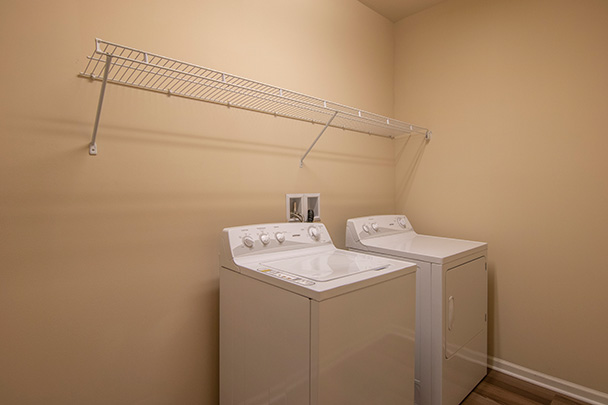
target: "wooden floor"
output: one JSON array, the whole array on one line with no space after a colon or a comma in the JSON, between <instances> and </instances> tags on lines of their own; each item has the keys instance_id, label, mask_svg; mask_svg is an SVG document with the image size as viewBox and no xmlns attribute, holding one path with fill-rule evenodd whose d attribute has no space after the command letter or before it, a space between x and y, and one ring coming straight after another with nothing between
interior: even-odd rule
<instances>
[{"instance_id":1,"label":"wooden floor","mask_svg":"<svg viewBox=\"0 0 608 405\"><path fill-rule=\"evenodd\" d=\"M509 405L535 405L539 404L552 405L580 405L585 403L532 384L493 370L489 370L488 374L462 403L462 405L494 405L498 404Z\"/></svg>"}]
</instances>

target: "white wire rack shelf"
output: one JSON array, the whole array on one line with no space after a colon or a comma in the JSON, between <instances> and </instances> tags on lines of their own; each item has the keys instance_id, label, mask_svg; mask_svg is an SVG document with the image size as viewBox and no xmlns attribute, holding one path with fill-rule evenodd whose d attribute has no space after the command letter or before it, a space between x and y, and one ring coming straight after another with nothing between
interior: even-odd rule
<instances>
[{"instance_id":1,"label":"white wire rack shelf","mask_svg":"<svg viewBox=\"0 0 608 405\"><path fill-rule=\"evenodd\" d=\"M406 134L419 133L430 139L431 133L428 129L380 115L251 80L204 67L105 41L96 38L94 52L88 58L88 63L79 76L102 81L102 84L93 134L89 149L91 155L97 155L96 139L105 91L106 83L113 83L180 97L219 104L294 119L317 123L325 126L300 161L300 165L328 126L372 135L393 138Z\"/></svg>"}]
</instances>

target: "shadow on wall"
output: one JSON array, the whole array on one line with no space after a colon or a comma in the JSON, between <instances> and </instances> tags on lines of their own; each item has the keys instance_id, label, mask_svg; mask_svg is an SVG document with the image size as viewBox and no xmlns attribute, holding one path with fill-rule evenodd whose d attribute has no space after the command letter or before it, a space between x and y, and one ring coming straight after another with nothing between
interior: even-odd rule
<instances>
[{"instance_id":1,"label":"shadow on wall","mask_svg":"<svg viewBox=\"0 0 608 405\"><path fill-rule=\"evenodd\" d=\"M246 130L238 126L229 125L230 111L224 107L209 110L216 114L215 121L222 121L217 116L227 117L222 122L229 123L220 127L221 133L207 129L198 131L183 127L163 129L149 125L139 126L132 124L103 122L100 128L101 135L96 140L104 150L114 144L117 147L128 145L139 150L147 148L168 147L178 150L189 150L195 149L228 151L232 153L251 153L293 159L296 165L322 126L316 124L303 126L301 121L260 115L247 111L239 111L241 117L254 122ZM312 158L326 161L387 167L391 165L391 159L379 156L372 156L368 153L332 147L331 143L339 143L341 139L349 139L349 135L344 135L344 130L329 128L325 137L329 139L334 138L329 145L314 145ZM23 128L23 123L19 124L21 129L25 129L32 136L43 129L46 135L53 131L56 135L82 138L81 144L73 143L87 155L92 127L90 122L48 117L23 117L27 119L28 128ZM252 128L256 130L257 138L249 135L243 137L243 133L251 132ZM347 134L360 136L359 141L365 135L347 131ZM269 136L258 135L269 131Z\"/></svg>"},{"instance_id":2,"label":"shadow on wall","mask_svg":"<svg viewBox=\"0 0 608 405\"><path fill-rule=\"evenodd\" d=\"M409 195L420 164L427 146L428 142L423 135L415 135L397 140L395 151L395 167L396 207L397 213L404 213L408 216L410 213L404 212ZM496 262L491 260L488 264L488 305L487 309L488 313L488 353L495 356L500 352L500 348L495 337L499 335L498 309L497 306L498 298L497 281L498 275Z\"/></svg>"},{"instance_id":3,"label":"shadow on wall","mask_svg":"<svg viewBox=\"0 0 608 405\"><path fill-rule=\"evenodd\" d=\"M423 135L417 135L408 136L402 140L397 140L395 159L396 203L397 211L403 210L415 177L415 174L422 159L426 146L428 142Z\"/></svg>"}]
</instances>

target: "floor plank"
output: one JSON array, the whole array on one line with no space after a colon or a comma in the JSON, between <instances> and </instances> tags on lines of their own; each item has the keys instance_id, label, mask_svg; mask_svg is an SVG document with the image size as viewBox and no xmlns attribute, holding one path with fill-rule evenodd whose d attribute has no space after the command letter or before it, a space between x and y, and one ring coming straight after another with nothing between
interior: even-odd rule
<instances>
[{"instance_id":1,"label":"floor plank","mask_svg":"<svg viewBox=\"0 0 608 405\"><path fill-rule=\"evenodd\" d=\"M496 371L490 370L484 381L502 388L525 398L535 403L549 405L555 394L555 393L548 389L544 388Z\"/></svg>"},{"instance_id":2,"label":"floor plank","mask_svg":"<svg viewBox=\"0 0 608 405\"><path fill-rule=\"evenodd\" d=\"M550 390L516 378L493 370L488 370L488 374L464 400L461 405L568 405L586 405L585 403L554 392Z\"/></svg>"},{"instance_id":3,"label":"floor plank","mask_svg":"<svg viewBox=\"0 0 608 405\"><path fill-rule=\"evenodd\" d=\"M462 404L473 405L495 405L499 404L499 403L491 399L485 397L481 395L476 392L472 392L462 403Z\"/></svg>"},{"instance_id":4,"label":"floor plank","mask_svg":"<svg viewBox=\"0 0 608 405\"><path fill-rule=\"evenodd\" d=\"M556 395L552 402L551 401L551 405L586 405L586 403L581 401L570 398L560 394L556 394Z\"/></svg>"},{"instance_id":5,"label":"floor plank","mask_svg":"<svg viewBox=\"0 0 608 405\"><path fill-rule=\"evenodd\" d=\"M510 386L502 386L496 385L490 382L483 381L475 388L475 392L485 397L493 400L501 404L526 405L550 405L551 400L540 402L537 397L529 397L525 391L517 390L518 391L512 390Z\"/></svg>"}]
</instances>

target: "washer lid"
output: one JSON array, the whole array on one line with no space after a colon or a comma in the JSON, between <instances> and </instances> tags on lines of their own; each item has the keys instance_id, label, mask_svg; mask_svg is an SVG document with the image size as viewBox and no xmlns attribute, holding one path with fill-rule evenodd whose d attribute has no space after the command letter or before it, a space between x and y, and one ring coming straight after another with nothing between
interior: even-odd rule
<instances>
[{"instance_id":1,"label":"washer lid","mask_svg":"<svg viewBox=\"0 0 608 405\"><path fill-rule=\"evenodd\" d=\"M271 261L267 261L261 264L270 268L320 282L333 280L368 271L380 270L387 267L391 264L384 259L379 257L358 253L340 250L307 256L295 257L279 260Z\"/></svg>"}]
</instances>

